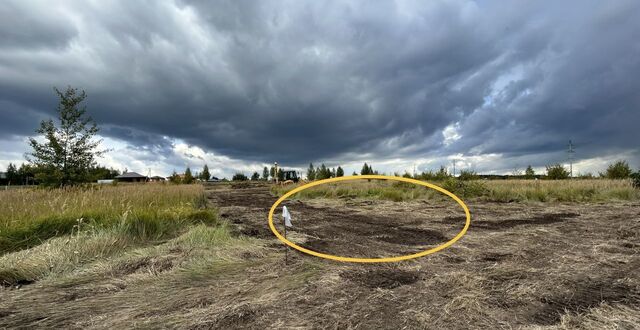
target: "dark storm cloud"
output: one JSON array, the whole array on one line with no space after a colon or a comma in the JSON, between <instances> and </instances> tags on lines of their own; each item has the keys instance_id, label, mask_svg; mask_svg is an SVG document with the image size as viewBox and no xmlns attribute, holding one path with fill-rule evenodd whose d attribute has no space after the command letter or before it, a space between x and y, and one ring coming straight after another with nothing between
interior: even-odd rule
<instances>
[{"instance_id":1,"label":"dark storm cloud","mask_svg":"<svg viewBox=\"0 0 640 330\"><path fill-rule=\"evenodd\" d=\"M0 134L29 135L38 123L26 124L42 114L52 115L56 104L50 86L76 85L89 91L87 105L106 135L127 140L133 147L165 153L172 148L169 138L177 138L220 154L247 160L270 161L274 159L295 164L326 159L442 156L453 153L477 155L496 153L510 157L537 154L540 165L572 139L583 148L582 158L636 149L639 134L633 123L640 122L638 82L640 71L640 4L634 1L557 3L553 2L475 2L467 1L419 2L215 1L186 1L182 2L62 3L3 3L0 38L0 98L1 110ZM447 126L457 127L460 139L445 142L442 133Z\"/></svg>"},{"instance_id":2,"label":"dark storm cloud","mask_svg":"<svg viewBox=\"0 0 640 330\"><path fill-rule=\"evenodd\" d=\"M50 6L35 6L24 1L16 1L14 2L4 2L0 8L0 45L3 49L10 48L25 49L36 50L40 48L61 48L65 46L71 38L75 36L77 32L73 26L69 24L64 18L60 16L60 12L54 5Z\"/></svg>"}]
</instances>

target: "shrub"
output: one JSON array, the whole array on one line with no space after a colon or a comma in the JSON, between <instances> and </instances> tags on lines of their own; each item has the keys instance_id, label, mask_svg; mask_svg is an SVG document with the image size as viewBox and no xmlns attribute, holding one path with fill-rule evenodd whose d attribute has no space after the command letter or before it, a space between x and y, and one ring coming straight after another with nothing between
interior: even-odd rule
<instances>
[{"instance_id":1,"label":"shrub","mask_svg":"<svg viewBox=\"0 0 640 330\"><path fill-rule=\"evenodd\" d=\"M609 165L607 169L605 174L606 178L611 179L625 179L631 177L632 171L626 161L618 161L614 163Z\"/></svg>"},{"instance_id":2,"label":"shrub","mask_svg":"<svg viewBox=\"0 0 640 330\"><path fill-rule=\"evenodd\" d=\"M567 179L569 176L569 172L566 170L564 166L558 163L559 164L556 164L550 165L546 167L547 171L547 176L549 179L556 180Z\"/></svg>"},{"instance_id":3,"label":"shrub","mask_svg":"<svg viewBox=\"0 0 640 330\"><path fill-rule=\"evenodd\" d=\"M242 173L237 173L233 175L232 180L233 181L246 181L248 180L247 176Z\"/></svg>"},{"instance_id":4,"label":"shrub","mask_svg":"<svg viewBox=\"0 0 640 330\"><path fill-rule=\"evenodd\" d=\"M451 177L444 181L442 185L443 188L453 193L459 197L476 197L481 196L487 192L487 189L484 183L480 181L464 181Z\"/></svg>"},{"instance_id":5,"label":"shrub","mask_svg":"<svg viewBox=\"0 0 640 330\"><path fill-rule=\"evenodd\" d=\"M633 173L631 176L633 184L633 187L637 189L640 189L640 171Z\"/></svg>"},{"instance_id":6,"label":"shrub","mask_svg":"<svg viewBox=\"0 0 640 330\"><path fill-rule=\"evenodd\" d=\"M460 180L464 181L477 180L478 178L477 174L473 171L469 170L461 170L460 174L458 178Z\"/></svg>"}]
</instances>

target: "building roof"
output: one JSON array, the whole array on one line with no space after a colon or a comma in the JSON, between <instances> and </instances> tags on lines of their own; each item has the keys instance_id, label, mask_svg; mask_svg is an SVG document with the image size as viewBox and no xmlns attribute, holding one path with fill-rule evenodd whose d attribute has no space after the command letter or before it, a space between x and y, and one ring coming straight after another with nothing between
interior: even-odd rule
<instances>
[{"instance_id":1,"label":"building roof","mask_svg":"<svg viewBox=\"0 0 640 330\"><path fill-rule=\"evenodd\" d=\"M147 177L138 173L134 172L127 172L115 177L116 179L133 178L147 178Z\"/></svg>"}]
</instances>

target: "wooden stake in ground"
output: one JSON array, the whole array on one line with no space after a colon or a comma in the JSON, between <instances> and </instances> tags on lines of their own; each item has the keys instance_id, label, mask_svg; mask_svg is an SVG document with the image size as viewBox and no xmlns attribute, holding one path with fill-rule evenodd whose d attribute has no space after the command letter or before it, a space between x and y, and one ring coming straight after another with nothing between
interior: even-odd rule
<instances>
[{"instance_id":1,"label":"wooden stake in ground","mask_svg":"<svg viewBox=\"0 0 640 330\"><path fill-rule=\"evenodd\" d=\"M285 244L285 265L289 264L288 263L288 254L289 246ZM287 237L287 230L286 221L284 217L283 216L284 234L285 240Z\"/></svg>"},{"instance_id":2,"label":"wooden stake in ground","mask_svg":"<svg viewBox=\"0 0 640 330\"><path fill-rule=\"evenodd\" d=\"M286 240L287 237L287 227L292 227L291 218L291 216L286 206L283 206L282 216L283 218L284 232L284 236ZM285 256L285 264L288 264L288 253L289 247L290 246L286 245Z\"/></svg>"}]
</instances>

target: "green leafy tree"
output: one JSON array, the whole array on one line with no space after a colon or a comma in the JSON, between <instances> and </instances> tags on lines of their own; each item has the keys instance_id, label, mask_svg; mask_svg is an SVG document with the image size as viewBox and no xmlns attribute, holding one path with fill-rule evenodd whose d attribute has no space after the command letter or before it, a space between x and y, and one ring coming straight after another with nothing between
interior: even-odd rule
<instances>
[{"instance_id":1,"label":"green leafy tree","mask_svg":"<svg viewBox=\"0 0 640 330\"><path fill-rule=\"evenodd\" d=\"M192 184L195 180L189 167L188 166L185 170L184 176L182 180L182 183L187 184Z\"/></svg>"},{"instance_id":2,"label":"green leafy tree","mask_svg":"<svg viewBox=\"0 0 640 330\"><path fill-rule=\"evenodd\" d=\"M626 161L622 160L609 165L606 171L606 178L611 179L626 179L630 177L633 172Z\"/></svg>"},{"instance_id":3,"label":"green leafy tree","mask_svg":"<svg viewBox=\"0 0 640 330\"><path fill-rule=\"evenodd\" d=\"M339 165L336 170L336 177L343 177L344 175L344 171Z\"/></svg>"},{"instance_id":4,"label":"green leafy tree","mask_svg":"<svg viewBox=\"0 0 640 330\"><path fill-rule=\"evenodd\" d=\"M316 180L320 180L327 179L331 177L331 170L324 165L326 164L321 164L321 166L316 169L315 178Z\"/></svg>"},{"instance_id":5,"label":"green leafy tree","mask_svg":"<svg viewBox=\"0 0 640 330\"><path fill-rule=\"evenodd\" d=\"M248 180L247 176L242 173L237 173L233 175L232 180L233 181L246 181Z\"/></svg>"},{"instance_id":6,"label":"green leafy tree","mask_svg":"<svg viewBox=\"0 0 640 330\"><path fill-rule=\"evenodd\" d=\"M86 116L86 107L80 105L86 99L86 92L69 87L63 92L54 88L60 99L57 109L59 122L57 126L51 119L40 122L40 128L35 131L44 136L45 142L40 142L35 138L30 138L29 143L33 150L26 155L28 160L40 170L36 177L42 184L53 186L71 185L88 181L89 169L94 166L96 157L103 154L108 150L97 150L102 140L93 140L99 130L96 124L90 117Z\"/></svg>"},{"instance_id":7,"label":"green leafy tree","mask_svg":"<svg viewBox=\"0 0 640 330\"><path fill-rule=\"evenodd\" d=\"M109 179L113 179L121 173L119 171L112 168L108 168L101 166L94 166L96 167L92 167L89 171L90 181L94 182L98 180Z\"/></svg>"},{"instance_id":8,"label":"green leafy tree","mask_svg":"<svg viewBox=\"0 0 640 330\"><path fill-rule=\"evenodd\" d=\"M18 168L17 180L17 184L23 185L36 184L35 177L37 172L38 172L36 167L32 165L28 164L22 163L19 169Z\"/></svg>"},{"instance_id":9,"label":"green leafy tree","mask_svg":"<svg viewBox=\"0 0 640 330\"><path fill-rule=\"evenodd\" d=\"M307 170L307 179L310 181L312 181L316 179L316 171L312 163L310 163L309 167Z\"/></svg>"},{"instance_id":10,"label":"green leafy tree","mask_svg":"<svg viewBox=\"0 0 640 330\"><path fill-rule=\"evenodd\" d=\"M527 179L531 179L535 178L535 172L530 164L526 169L525 172L525 178Z\"/></svg>"},{"instance_id":11,"label":"green leafy tree","mask_svg":"<svg viewBox=\"0 0 640 330\"><path fill-rule=\"evenodd\" d=\"M171 183L178 184L182 183L182 179L181 178L177 173L175 170L174 170L169 178L169 180Z\"/></svg>"},{"instance_id":12,"label":"green leafy tree","mask_svg":"<svg viewBox=\"0 0 640 330\"><path fill-rule=\"evenodd\" d=\"M272 165L269 172L272 179L273 180L275 181L276 175L275 171L275 167L273 166Z\"/></svg>"},{"instance_id":13,"label":"green leafy tree","mask_svg":"<svg viewBox=\"0 0 640 330\"><path fill-rule=\"evenodd\" d=\"M640 189L640 170L631 175L632 181L633 186L638 189Z\"/></svg>"},{"instance_id":14,"label":"green leafy tree","mask_svg":"<svg viewBox=\"0 0 640 330\"><path fill-rule=\"evenodd\" d=\"M258 172L256 171L252 174L251 179L252 181L256 181L260 179L260 176Z\"/></svg>"},{"instance_id":15,"label":"green leafy tree","mask_svg":"<svg viewBox=\"0 0 640 330\"><path fill-rule=\"evenodd\" d=\"M332 168L330 172L330 176L331 178L335 178L336 176L336 169L334 168Z\"/></svg>"},{"instance_id":16,"label":"green leafy tree","mask_svg":"<svg viewBox=\"0 0 640 330\"><path fill-rule=\"evenodd\" d=\"M211 177L211 175L207 164L205 164L201 173L200 174L199 178L204 181L208 181Z\"/></svg>"},{"instance_id":17,"label":"green leafy tree","mask_svg":"<svg viewBox=\"0 0 640 330\"><path fill-rule=\"evenodd\" d=\"M267 181L269 177L269 171L268 167L265 166L263 169L262 178L265 181Z\"/></svg>"},{"instance_id":18,"label":"green leafy tree","mask_svg":"<svg viewBox=\"0 0 640 330\"><path fill-rule=\"evenodd\" d=\"M551 165L548 165L546 168L547 172L547 176L549 179L556 180L566 179L569 178L569 173L563 165L559 164L555 164Z\"/></svg>"},{"instance_id":19,"label":"green leafy tree","mask_svg":"<svg viewBox=\"0 0 640 330\"><path fill-rule=\"evenodd\" d=\"M363 175L369 175L374 174L372 167L365 162L361 170L360 174Z\"/></svg>"},{"instance_id":20,"label":"green leafy tree","mask_svg":"<svg viewBox=\"0 0 640 330\"><path fill-rule=\"evenodd\" d=\"M6 176L7 180L9 183L9 185L17 185L21 184L20 181L17 168L14 164L10 163L9 164L6 171Z\"/></svg>"},{"instance_id":21,"label":"green leafy tree","mask_svg":"<svg viewBox=\"0 0 640 330\"><path fill-rule=\"evenodd\" d=\"M285 181L284 180L284 173L283 169L279 167L278 169L278 173L277 174L279 182Z\"/></svg>"}]
</instances>

